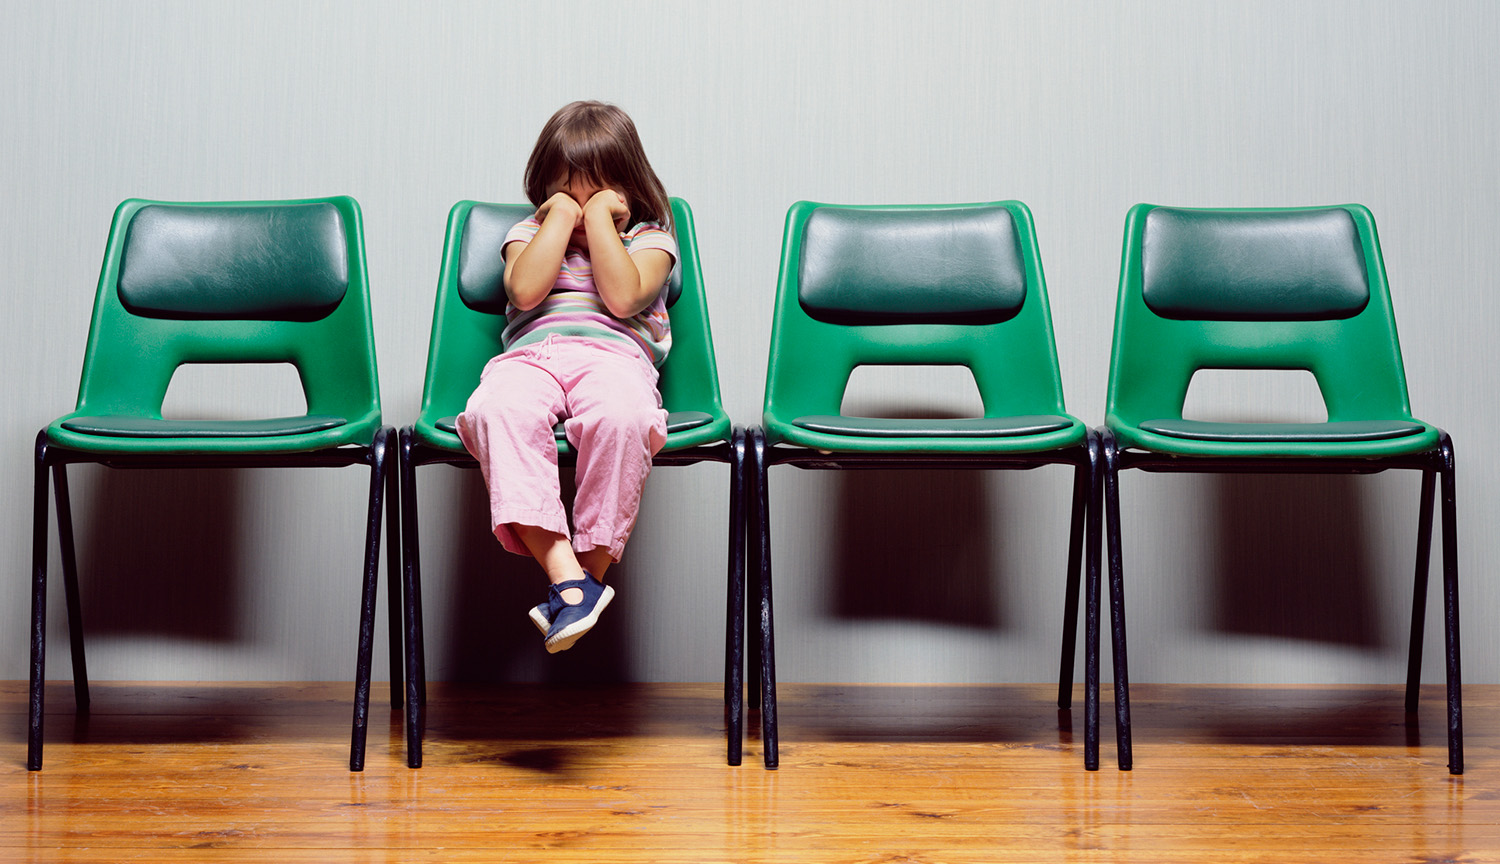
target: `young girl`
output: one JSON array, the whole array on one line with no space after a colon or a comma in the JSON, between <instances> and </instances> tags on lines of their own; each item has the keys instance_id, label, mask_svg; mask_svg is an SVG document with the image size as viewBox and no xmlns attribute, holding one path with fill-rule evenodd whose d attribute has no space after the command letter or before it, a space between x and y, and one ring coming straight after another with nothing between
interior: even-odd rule
<instances>
[{"instance_id":1,"label":"young girl","mask_svg":"<svg viewBox=\"0 0 1500 864\"><path fill-rule=\"evenodd\" d=\"M504 282L509 301L501 354L489 361L456 426L466 448L478 461L488 488L493 532L506 550L535 557L551 583L548 600L529 611L550 653L567 649L593 626L615 593L601 581L610 565L619 560L634 523L651 461L666 439L666 419L656 387L657 371L671 345L663 287L677 258L666 192L647 160L632 120L619 108L599 102L575 102L559 110L544 126L525 170L525 191L537 212L511 229L504 242ZM561 497L554 426L559 420L577 457L572 532Z\"/></svg>"}]
</instances>

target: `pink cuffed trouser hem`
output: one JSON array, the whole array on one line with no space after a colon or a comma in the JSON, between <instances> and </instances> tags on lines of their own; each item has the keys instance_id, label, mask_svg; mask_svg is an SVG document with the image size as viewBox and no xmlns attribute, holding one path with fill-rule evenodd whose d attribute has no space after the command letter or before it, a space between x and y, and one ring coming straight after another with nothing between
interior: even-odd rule
<instances>
[{"instance_id":1,"label":"pink cuffed trouser hem","mask_svg":"<svg viewBox=\"0 0 1500 864\"><path fill-rule=\"evenodd\" d=\"M629 343L551 335L542 342L509 351L492 359L482 372L480 382L457 421L458 435L479 464L488 488L493 532L507 551L530 555L511 526L519 523L571 537L572 547L580 553L603 547L618 562L633 528L652 458L666 441L666 418L656 386L657 372ZM554 426L560 420L576 458L576 492L571 533L561 497Z\"/></svg>"}]
</instances>

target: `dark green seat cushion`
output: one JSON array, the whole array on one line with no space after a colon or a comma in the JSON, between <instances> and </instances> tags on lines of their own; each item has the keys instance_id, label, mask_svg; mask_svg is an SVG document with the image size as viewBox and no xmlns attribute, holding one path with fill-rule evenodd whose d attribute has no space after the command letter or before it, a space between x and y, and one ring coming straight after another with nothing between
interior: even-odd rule
<instances>
[{"instance_id":1,"label":"dark green seat cushion","mask_svg":"<svg viewBox=\"0 0 1500 864\"><path fill-rule=\"evenodd\" d=\"M944 438L982 438L1038 435L1068 428L1074 423L1070 418L1058 415L1034 415L994 418L919 419L897 418L870 418L835 415L810 415L793 419L793 425L810 431L837 435L890 438L901 437Z\"/></svg>"},{"instance_id":2,"label":"dark green seat cushion","mask_svg":"<svg viewBox=\"0 0 1500 864\"><path fill-rule=\"evenodd\" d=\"M669 412L667 426L668 435L700 427L712 422L713 418L709 413L695 411ZM439 418L434 424L437 429L456 435L456 415ZM564 439L563 425L559 423L554 428L554 432L559 441Z\"/></svg>"},{"instance_id":3,"label":"dark green seat cushion","mask_svg":"<svg viewBox=\"0 0 1500 864\"><path fill-rule=\"evenodd\" d=\"M349 285L349 266L342 215L328 202L269 206L189 207L150 204L135 214L128 227L119 266L118 291L121 303L131 313L146 317L194 320L257 320L312 321L325 317L340 305Z\"/></svg>"},{"instance_id":4,"label":"dark green seat cushion","mask_svg":"<svg viewBox=\"0 0 1500 864\"><path fill-rule=\"evenodd\" d=\"M536 210L528 205L508 205L476 204L468 212L464 225L459 256L458 292L465 305L477 312L504 316L508 300L503 284L504 267L503 248L505 236L513 226L531 216ZM682 290L680 267L674 265L667 287L667 302L669 306L675 303Z\"/></svg>"},{"instance_id":5,"label":"dark green seat cushion","mask_svg":"<svg viewBox=\"0 0 1500 864\"><path fill-rule=\"evenodd\" d=\"M346 422L343 418L327 415L301 415L303 416L249 420L166 420L129 416L87 416L71 418L62 422L63 428L76 433L115 437L146 438L205 438L290 436L317 432L342 426Z\"/></svg>"},{"instance_id":6,"label":"dark green seat cushion","mask_svg":"<svg viewBox=\"0 0 1500 864\"><path fill-rule=\"evenodd\" d=\"M1425 431L1423 424L1403 421L1349 421L1318 423L1233 423L1162 419L1140 423L1141 430L1165 436L1189 440L1258 443L1280 442L1297 443L1331 443L1388 440L1419 434Z\"/></svg>"},{"instance_id":7,"label":"dark green seat cushion","mask_svg":"<svg viewBox=\"0 0 1500 864\"><path fill-rule=\"evenodd\" d=\"M1018 315L1026 296L1026 277L1013 218L1004 207L976 207L911 210L886 210L824 207L808 216L801 243L798 290L801 306L814 320L843 325L920 324L994 324Z\"/></svg>"},{"instance_id":8,"label":"dark green seat cushion","mask_svg":"<svg viewBox=\"0 0 1500 864\"><path fill-rule=\"evenodd\" d=\"M1183 320L1289 321L1341 319L1355 316L1367 306L1369 293L1364 253L1351 214L1340 208L1285 212L1228 212L1155 208L1146 215L1142 259L1142 297L1148 308L1164 318Z\"/></svg>"}]
</instances>

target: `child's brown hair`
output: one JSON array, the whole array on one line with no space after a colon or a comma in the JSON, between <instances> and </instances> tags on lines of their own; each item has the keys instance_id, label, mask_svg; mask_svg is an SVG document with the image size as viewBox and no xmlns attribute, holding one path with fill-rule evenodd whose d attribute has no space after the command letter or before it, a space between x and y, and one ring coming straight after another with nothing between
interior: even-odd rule
<instances>
[{"instance_id":1,"label":"child's brown hair","mask_svg":"<svg viewBox=\"0 0 1500 864\"><path fill-rule=\"evenodd\" d=\"M671 212L665 189L648 161L633 121L619 107L598 101L578 101L562 107L544 125L527 164L524 177L525 192L532 204L539 207L547 200L547 186L561 178L578 176L595 183L619 188L625 195L630 211L629 223L654 222L669 227Z\"/></svg>"}]
</instances>

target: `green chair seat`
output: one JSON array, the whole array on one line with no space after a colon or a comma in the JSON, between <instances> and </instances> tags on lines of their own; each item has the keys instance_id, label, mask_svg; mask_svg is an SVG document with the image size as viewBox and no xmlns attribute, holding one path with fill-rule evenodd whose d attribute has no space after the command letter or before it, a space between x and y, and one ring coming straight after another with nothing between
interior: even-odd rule
<instances>
[{"instance_id":1,"label":"green chair seat","mask_svg":"<svg viewBox=\"0 0 1500 864\"><path fill-rule=\"evenodd\" d=\"M1349 442L1385 441L1422 434L1428 428L1420 423L1401 421L1348 421L1321 423L1280 423L1210 422L1179 419L1146 420L1138 425L1143 430L1168 437L1196 441L1267 443L1299 443L1322 444Z\"/></svg>"},{"instance_id":2,"label":"green chair seat","mask_svg":"<svg viewBox=\"0 0 1500 864\"><path fill-rule=\"evenodd\" d=\"M792 419L792 424L797 427L825 434L877 438L1004 438L1039 435L1066 429L1077 423L1071 418L1058 415L1031 415L1014 417L921 419L911 418L870 418L839 415L812 415Z\"/></svg>"},{"instance_id":3,"label":"green chair seat","mask_svg":"<svg viewBox=\"0 0 1500 864\"><path fill-rule=\"evenodd\" d=\"M326 415L316 415L246 420L173 420L131 416L74 416L59 423L63 428L76 433L112 437L172 439L179 438L257 438L295 436L337 428L347 423L345 418Z\"/></svg>"}]
</instances>

